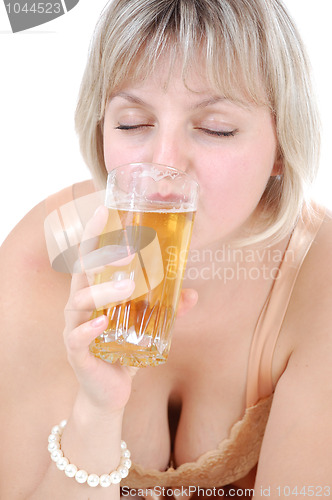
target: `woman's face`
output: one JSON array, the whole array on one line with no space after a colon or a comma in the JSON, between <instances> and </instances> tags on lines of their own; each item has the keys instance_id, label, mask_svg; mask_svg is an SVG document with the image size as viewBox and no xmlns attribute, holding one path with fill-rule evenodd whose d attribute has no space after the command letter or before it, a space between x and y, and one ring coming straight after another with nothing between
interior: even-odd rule
<instances>
[{"instance_id":1,"label":"woman's face","mask_svg":"<svg viewBox=\"0 0 332 500\"><path fill-rule=\"evenodd\" d=\"M173 72L170 79L167 65L161 64L150 78L143 82L128 84L112 95L106 108L104 124L104 153L106 167L108 171L119 165L132 162L152 162L168 165L189 173L200 184L200 197L193 235L193 247L206 245L216 241L226 241L239 234L254 212L264 191L269 178L273 174L276 161L277 142L274 121L269 108L250 104L243 106L226 99L216 93L199 73L184 84L180 72Z\"/></svg>"}]
</instances>

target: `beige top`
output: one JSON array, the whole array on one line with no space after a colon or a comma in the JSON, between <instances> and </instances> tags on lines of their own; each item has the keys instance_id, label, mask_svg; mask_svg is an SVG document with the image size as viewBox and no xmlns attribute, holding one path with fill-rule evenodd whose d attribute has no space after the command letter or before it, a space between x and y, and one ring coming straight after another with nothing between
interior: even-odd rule
<instances>
[{"instance_id":1,"label":"beige top","mask_svg":"<svg viewBox=\"0 0 332 500\"><path fill-rule=\"evenodd\" d=\"M246 476L257 463L273 397L272 362L274 350L296 280L302 264L316 236L324 217L325 210L319 207L314 207L314 213L310 215L305 211L302 218L300 218L292 234L278 273L259 317L254 334L250 351L247 382L247 407L242 419L232 426L229 436L220 443L217 449L209 451L198 458L195 462L183 464L176 468L170 467L166 471L150 470L143 469L139 464L133 464L128 477L123 481L123 485L133 488L151 488L158 486L178 487L183 486L199 486L204 488L219 487L232 483ZM291 251L292 259L287 259L287 254Z\"/></svg>"}]
</instances>

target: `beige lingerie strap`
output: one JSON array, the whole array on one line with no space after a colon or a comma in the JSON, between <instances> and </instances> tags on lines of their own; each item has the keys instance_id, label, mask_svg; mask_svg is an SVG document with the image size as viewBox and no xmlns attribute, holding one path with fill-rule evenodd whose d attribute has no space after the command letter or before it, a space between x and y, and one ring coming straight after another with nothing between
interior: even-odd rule
<instances>
[{"instance_id":1,"label":"beige lingerie strap","mask_svg":"<svg viewBox=\"0 0 332 500\"><path fill-rule=\"evenodd\" d=\"M272 360L277 341L295 283L302 264L316 236L324 217L325 209L313 205L314 213L305 213L299 220L294 230L279 269L279 278L275 280L270 292L259 317L252 341L249 359L247 382L247 407L253 406L258 401L272 394L274 390L272 376Z\"/></svg>"}]
</instances>

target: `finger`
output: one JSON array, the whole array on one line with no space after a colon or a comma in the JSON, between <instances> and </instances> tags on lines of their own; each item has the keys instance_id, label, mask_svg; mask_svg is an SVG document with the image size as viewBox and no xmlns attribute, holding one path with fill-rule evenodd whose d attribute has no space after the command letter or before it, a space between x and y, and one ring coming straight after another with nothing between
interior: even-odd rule
<instances>
[{"instance_id":1,"label":"finger","mask_svg":"<svg viewBox=\"0 0 332 500\"><path fill-rule=\"evenodd\" d=\"M88 284L87 277L83 271L84 267L82 263L83 261L83 257L89 253L95 250L98 246L100 235L105 227L108 217L108 210L105 206L101 205L95 212L91 219L86 224L78 251L78 261L75 263L73 273L71 285L71 293L73 293L77 290L86 287Z\"/></svg>"},{"instance_id":2,"label":"finger","mask_svg":"<svg viewBox=\"0 0 332 500\"><path fill-rule=\"evenodd\" d=\"M64 332L64 339L67 350L68 360L74 370L81 387L90 399L103 407L111 405L112 411L124 407L128 400L130 394L131 384L131 380L137 372L138 368L121 366L119 362L109 365L97 357L94 356L89 347L92 341L101 335L107 327L108 323L108 319L105 315L80 325L73 330Z\"/></svg>"},{"instance_id":3,"label":"finger","mask_svg":"<svg viewBox=\"0 0 332 500\"><path fill-rule=\"evenodd\" d=\"M85 272L89 285L93 285L98 282L103 281L118 280L116 268L122 267L125 268L123 271L129 278L131 272L130 265L134 259L136 254L132 254L118 260L113 260L119 257L119 253L114 256L110 253L110 247L108 247L108 251L109 255L107 259L107 264L99 267L93 267L85 271ZM88 261L91 266L93 264L98 265L98 257L95 256ZM101 261L105 262L105 258L103 256ZM103 248L99 249L103 251ZM85 262L85 256L84 259Z\"/></svg>"},{"instance_id":4,"label":"finger","mask_svg":"<svg viewBox=\"0 0 332 500\"><path fill-rule=\"evenodd\" d=\"M87 358L92 356L89 347L92 341L103 333L108 324L108 318L104 315L102 315L81 325L70 331L64 332L64 339L67 351L69 361L75 369L86 367ZM134 377L139 369L139 367L127 366L125 367L120 367L125 370L132 379Z\"/></svg>"},{"instance_id":5,"label":"finger","mask_svg":"<svg viewBox=\"0 0 332 500\"><path fill-rule=\"evenodd\" d=\"M83 362L85 362L87 354L89 353L89 345L95 338L102 334L107 327L108 323L108 318L104 315L84 323L69 331L64 331L64 339L67 350L68 358L70 362L73 366L82 366Z\"/></svg>"},{"instance_id":6,"label":"finger","mask_svg":"<svg viewBox=\"0 0 332 500\"><path fill-rule=\"evenodd\" d=\"M125 279L118 281L110 281L88 287L78 291L73 299L67 308L69 311L71 306L75 311L89 311L91 312L95 309L105 306L110 303L116 303L121 302L130 297L134 291L135 285L134 281L130 279Z\"/></svg>"},{"instance_id":7,"label":"finger","mask_svg":"<svg viewBox=\"0 0 332 500\"><path fill-rule=\"evenodd\" d=\"M124 279L120 281L108 282L92 286L76 291L70 298L66 306L65 313L66 321L69 328L74 328L83 322L88 321L94 309L106 308L106 307L123 301L129 298L132 294L135 288L135 283L129 279Z\"/></svg>"},{"instance_id":8,"label":"finger","mask_svg":"<svg viewBox=\"0 0 332 500\"><path fill-rule=\"evenodd\" d=\"M81 257L93 251L98 247L99 239L100 235L105 227L108 219L108 209L104 205L100 205L97 209L92 217L87 223L84 230L79 250Z\"/></svg>"},{"instance_id":9,"label":"finger","mask_svg":"<svg viewBox=\"0 0 332 500\"><path fill-rule=\"evenodd\" d=\"M196 305L198 301L198 294L196 290L192 289L183 289L181 293L177 314L178 318L184 315Z\"/></svg>"},{"instance_id":10,"label":"finger","mask_svg":"<svg viewBox=\"0 0 332 500\"><path fill-rule=\"evenodd\" d=\"M135 253L129 251L127 247L122 246L118 245L108 245L97 249L83 256L82 255L81 264L85 272L100 272L105 266L110 265L116 266L127 265L134 259Z\"/></svg>"}]
</instances>

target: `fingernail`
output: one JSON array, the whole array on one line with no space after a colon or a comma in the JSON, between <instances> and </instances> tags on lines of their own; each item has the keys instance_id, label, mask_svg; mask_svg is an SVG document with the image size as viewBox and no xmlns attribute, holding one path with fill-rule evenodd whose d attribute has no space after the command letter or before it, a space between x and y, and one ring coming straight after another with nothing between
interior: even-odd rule
<instances>
[{"instance_id":1,"label":"fingernail","mask_svg":"<svg viewBox=\"0 0 332 500\"><path fill-rule=\"evenodd\" d=\"M113 283L113 287L118 290L123 290L127 288L132 282L132 280L128 279L123 279L125 280L115 281Z\"/></svg>"},{"instance_id":2,"label":"fingernail","mask_svg":"<svg viewBox=\"0 0 332 500\"><path fill-rule=\"evenodd\" d=\"M129 274L127 272L123 271L115 271L112 277L112 281L116 282L120 282L124 280L128 280L129 276Z\"/></svg>"},{"instance_id":3,"label":"fingernail","mask_svg":"<svg viewBox=\"0 0 332 500\"><path fill-rule=\"evenodd\" d=\"M93 327L97 327L101 326L102 323L103 325L106 316L103 315L98 317L93 320L92 320L91 324Z\"/></svg>"},{"instance_id":4,"label":"fingernail","mask_svg":"<svg viewBox=\"0 0 332 500\"><path fill-rule=\"evenodd\" d=\"M104 205L100 205L99 208L98 206L94 213L94 217L100 215L103 210L105 209Z\"/></svg>"}]
</instances>

